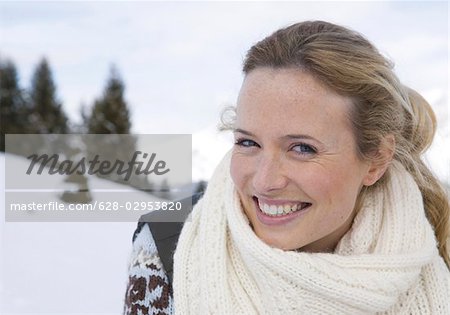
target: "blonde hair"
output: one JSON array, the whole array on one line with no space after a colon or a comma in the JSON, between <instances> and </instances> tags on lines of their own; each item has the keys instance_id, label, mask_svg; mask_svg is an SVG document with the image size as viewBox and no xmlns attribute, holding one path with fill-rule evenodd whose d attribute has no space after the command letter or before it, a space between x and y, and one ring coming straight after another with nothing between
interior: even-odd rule
<instances>
[{"instance_id":1,"label":"blonde hair","mask_svg":"<svg viewBox=\"0 0 450 315\"><path fill-rule=\"evenodd\" d=\"M308 21L295 24L277 31L251 47L244 60L243 71L246 75L257 67L287 68L296 68L306 71L338 93L353 99L354 106L351 115L359 156L364 159L377 159L377 155L387 136L393 136L395 140L395 150L393 158L401 163L413 176L422 194L427 217L433 226L436 234L440 254L449 268L450 262L448 248L450 205L445 191L433 174L422 161L421 156L431 143L436 129L436 119L430 105L415 91L402 85L393 71L393 64L379 53L377 49L359 33L337 25L321 21ZM385 182L381 179L376 185L381 185Z\"/></svg>"}]
</instances>

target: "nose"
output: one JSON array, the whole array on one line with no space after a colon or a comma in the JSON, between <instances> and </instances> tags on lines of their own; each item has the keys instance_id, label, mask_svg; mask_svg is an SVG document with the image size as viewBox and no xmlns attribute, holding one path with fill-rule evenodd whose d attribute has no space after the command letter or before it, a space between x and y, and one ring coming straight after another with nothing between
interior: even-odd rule
<instances>
[{"instance_id":1,"label":"nose","mask_svg":"<svg viewBox=\"0 0 450 315\"><path fill-rule=\"evenodd\" d=\"M282 189L286 187L288 183L288 179L284 170L282 158L275 154L261 154L257 163L253 178L253 186L256 191L261 194L269 194Z\"/></svg>"}]
</instances>

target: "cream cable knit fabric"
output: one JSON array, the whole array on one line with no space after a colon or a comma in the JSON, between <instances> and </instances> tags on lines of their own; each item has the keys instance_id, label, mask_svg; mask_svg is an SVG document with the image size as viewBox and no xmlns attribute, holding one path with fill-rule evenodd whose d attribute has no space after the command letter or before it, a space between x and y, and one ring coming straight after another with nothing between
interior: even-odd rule
<instances>
[{"instance_id":1,"label":"cream cable knit fabric","mask_svg":"<svg viewBox=\"0 0 450 315\"><path fill-rule=\"evenodd\" d=\"M433 231L425 216L420 192L412 177L398 164L391 166L391 179L385 190L381 189L367 196L364 205L357 215L351 229L342 239L333 254L284 251L268 246L254 234L242 209L229 173L229 153L217 168L204 197L194 209L191 222L185 223L175 255L174 270L174 298L176 314L349 314L386 314L431 315L450 314L449 296L450 274L437 250Z\"/></svg>"}]
</instances>

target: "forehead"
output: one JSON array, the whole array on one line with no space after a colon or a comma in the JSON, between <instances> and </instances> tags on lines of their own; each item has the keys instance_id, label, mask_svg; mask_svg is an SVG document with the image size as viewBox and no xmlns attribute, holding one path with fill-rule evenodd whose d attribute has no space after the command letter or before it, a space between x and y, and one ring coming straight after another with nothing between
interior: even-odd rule
<instances>
[{"instance_id":1,"label":"forehead","mask_svg":"<svg viewBox=\"0 0 450 315\"><path fill-rule=\"evenodd\" d=\"M299 133L304 131L314 134L320 134L331 130L336 132L342 129L350 129L349 115L352 104L351 99L340 95L333 91L306 72L296 69L283 69L259 68L250 72L245 78L238 98L236 123L238 128L254 128L259 129L270 126L272 131Z\"/></svg>"}]
</instances>

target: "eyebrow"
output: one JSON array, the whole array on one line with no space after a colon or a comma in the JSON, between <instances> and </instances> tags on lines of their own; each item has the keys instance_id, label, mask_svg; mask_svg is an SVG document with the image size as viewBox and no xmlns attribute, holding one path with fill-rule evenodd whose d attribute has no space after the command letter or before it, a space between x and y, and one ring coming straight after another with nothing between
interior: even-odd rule
<instances>
[{"instance_id":1,"label":"eyebrow","mask_svg":"<svg viewBox=\"0 0 450 315\"><path fill-rule=\"evenodd\" d=\"M313 137L308 135L300 134L290 134L282 137L282 138L289 139L306 139L315 141L321 143L320 141ZM248 131L238 128L237 128L233 130L233 132L237 132L250 136L255 137L255 135Z\"/></svg>"},{"instance_id":2,"label":"eyebrow","mask_svg":"<svg viewBox=\"0 0 450 315\"><path fill-rule=\"evenodd\" d=\"M237 132L247 135L252 136L254 137L255 135L248 131L241 129L237 128L232 130L234 131L232 132Z\"/></svg>"}]
</instances>

